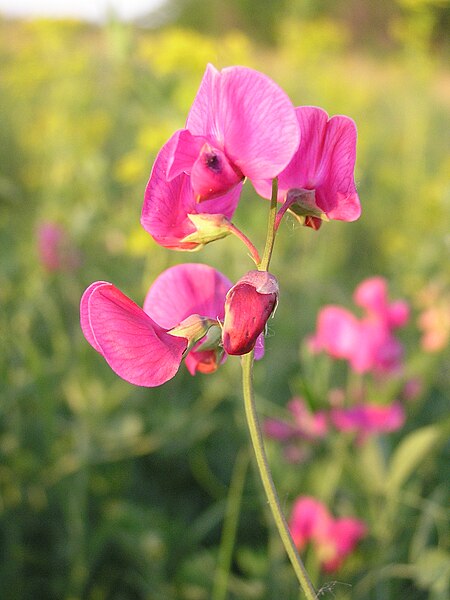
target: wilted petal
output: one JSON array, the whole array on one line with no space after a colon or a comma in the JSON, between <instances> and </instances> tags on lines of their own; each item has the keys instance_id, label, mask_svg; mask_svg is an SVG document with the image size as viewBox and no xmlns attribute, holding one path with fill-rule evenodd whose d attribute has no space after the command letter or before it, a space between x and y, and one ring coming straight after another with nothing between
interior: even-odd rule
<instances>
[{"instance_id":1,"label":"wilted petal","mask_svg":"<svg viewBox=\"0 0 450 600\"><path fill-rule=\"evenodd\" d=\"M292 103L283 90L269 78L261 73L245 67L228 67L219 72L212 65L208 65L188 117L186 126L193 135L204 136L214 145L221 149L243 174L251 179L274 178L286 167L298 146L300 137L298 124Z\"/></svg>"},{"instance_id":2,"label":"wilted petal","mask_svg":"<svg viewBox=\"0 0 450 600\"><path fill-rule=\"evenodd\" d=\"M96 350L102 354L110 366L120 377L133 384L148 387L158 386L172 378L177 372L188 340L168 335L166 331L156 323L138 306L111 284L99 282L90 286L83 296L81 308L81 318L83 330L87 332L86 338Z\"/></svg>"},{"instance_id":3,"label":"wilted petal","mask_svg":"<svg viewBox=\"0 0 450 600\"><path fill-rule=\"evenodd\" d=\"M182 172L167 181L168 161L173 159L174 137L180 135L178 131L163 147L159 153L154 164L151 175L146 188L141 218L141 223L144 228L160 245L170 248L181 250L193 250L200 246L197 242L183 242L183 239L196 231L196 227L188 215L203 214L219 214L231 219L237 205L242 185L238 184L228 193L215 199L197 203L192 188L189 176Z\"/></svg>"}]
</instances>

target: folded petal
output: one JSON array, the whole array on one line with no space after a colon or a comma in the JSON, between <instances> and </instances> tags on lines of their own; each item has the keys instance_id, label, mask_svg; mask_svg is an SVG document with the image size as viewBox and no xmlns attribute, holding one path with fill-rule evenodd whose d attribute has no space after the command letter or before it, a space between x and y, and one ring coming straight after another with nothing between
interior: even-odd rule
<instances>
[{"instance_id":1,"label":"folded petal","mask_svg":"<svg viewBox=\"0 0 450 600\"><path fill-rule=\"evenodd\" d=\"M278 198L282 201L290 189L315 190L315 201L318 207L331 219L350 221L356 220L360 215L361 210L354 180L354 169L356 157L356 139L357 135L355 123L348 117L340 115L329 118L327 112L317 107L306 106L295 108L301 134L300 144L290 163L278 177ZM255 187L262 197L270 197L271 183L267 177L266 180L254 182Z\"/></svg>"},{"instance_id":2,"label":"folded petal","mask_svg":"<svg viewBox=\"0 0 450 600\"><path fill-rule=\"evenodd\" d=\"M187 317L193 314L197 314L206 317L223 320L225 297L232 285L231 281L218 271L210 266L198 263L185 263L168 269L158 276L148 291L144 304L144 311L162 326L168 329L174 327Z\"/></svg>"},{"instance_id":3,"label":"folded petal","mask_svg":"<svg viewBox=\"0 0 450 600\"><path fill-rule=\"evenodd\" d=\"M110 283L98 282L91 285L83 296L81 306L81 319L83 331L93 347L102 354L112 369L125 380L136 385L151 387L160 385L172 378L178 370L187 343L186 339L172 336L156 323L137 305Z\"/></svg>"},{"instance_id":4,"label":"folded petal","mask_svg":"<svg viewBox=\"0 0 450 600\"><path fill-rule=\"evenodd\" d=\"M182 242L184 238L196 231L196 227L189 218L188 214L220 214L226 217L231 218L237 206L242 184L236 185L230 192L212 200L206 200L200 204L196 203L189 176L182 171L168 182L167 177L169 160L173 161L174 137L180 135L178 131L163 147L159 153L154 164L151 175L146 188L141 218L141 223L145 230L162 246L180 250L193 250L200 245L196 242Z\"/></svg>"},{"instance_id":5,"label":"folded petal","mask_svg":"<svg viewBox=\"0 0 450 600\"><path fill-rule=\"evenodd\" d=\"M186 127L194 135L204 136L214 145L220 148L239 169L243 174L251 179L274 178L286 167L298 146L300 138L299 128L292 103L283 90L269 78L261 73L245 67L238 66L226 68L219 72L212 65L208 65L198 92L188 116Z\"/></svg>"}]
</instances>

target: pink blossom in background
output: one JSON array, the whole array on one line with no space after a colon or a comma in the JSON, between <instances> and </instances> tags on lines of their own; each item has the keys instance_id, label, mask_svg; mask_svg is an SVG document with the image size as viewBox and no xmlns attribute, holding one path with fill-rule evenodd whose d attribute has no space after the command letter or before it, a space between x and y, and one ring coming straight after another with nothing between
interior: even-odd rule
<instances>
[{"instance_id":1,"label":"pink blossom in background","mask_svg":"<svg viewBox=\"0 0 450 600\"><path fill-rule=\"evenodd\" d=\"M326 436L328 429L328 418L325 411L318 411L314 413L309 410L302 398L294 398L288 403L287 407L293 418L288 422L275 419L266 419L264 426L264 431L267 436L280 441L286 441L297 438L309 440L320 439Z\"/></svg>"},{"instance_id":2,"label":"pink blossom in background","mask_svg":"<svg viewBox=\"0 0 450 600\"><path fill-rule=\"evenodd\" d=\"M49 221L40 224L37 229L37 248L39 259L43 267L49 272L64 271L72 271L78 268L81 263L81 258L79 253L68 238L66 230L60 225L54 222Z\"/></svg>"},{"instance_id":3,"label":"pink blossom in background","mask_svg":"<svg viewBox=\"0 0 450 600\"><path fill-rule=\"evenodd\" d=\"M358 543L367 533L367 527L363 521L350 517L334 519L324 504L312 497L306 496L301 496L294 503L289 523L290 531L294 542L301 552L310 542L323 570L327 572L333 572L340 568L348 555L353 551Z\"/></svg>"},{"instance_id":4,"label":"pink blossom in background","mask_svg":"<svg viewBox=\"0 0 450 600\"><path fill-rule=\"evenodd\" d=\"M309 349L313 353L323 351L334 358L347 360L354 371L358 373L372 372L378 375L391 375L401 371L403 364L403 346L393 334L393 330L406 324L409 318L409 305L401 300L389 303L387 295L387 283L382 277L375 277L363 281L356 289L354 295L355 303L364 309L365 315L359 319L346 309L338 306L331 305L323 307L318 313L316 331L307 341Z\"/></svg>"},{"instance_id":5,"label":"pink blossom in background","mask_svg":"<svg viewBox=\"0 0 450 600\"><path fill-rule=\"evenodd\" d=\"M398 430L404 425L405 419L405 412L400 402L395 402L390 405L380 405L368 403L360 404L346 408L333 408L330 412L331 423L340 431L345 432L351 432L357 434L359 442L363 442L368 436L383 433L392 432Z\"/></svg>"},{"instance_id":6,"label":"pink blossom in background","mask_svg":"<svg viewBox=\"0 0 450 600\"><path fill-rule=\"evenodd\" d=\"M418 294L417 303L422 310L419 316L417 323L419 328L422 332L421 345L422 349L427 352L438 352L443 350L448 346L450 337L450 293L443 282L435 281L431 283Z\"/></svg>"},{"instance_id":7,"label":"pink blossom in background","mask_svg":"<svg viewBox=\"0 0 450 600\"><path fill-rule=\"evenodd\" d=\"M296 107L296 113L301 133L300 145L288 166L280 173L278 180L280 201L285 201L289 192L297 192L306 199L306 204L301 200L301 213L296 210L294 194L290 196L294 202L290 209L295 213L308 215L308 204L311 209L310 220L305 223L317 229L321 221L313 216L317 213L324 213L328 219L353 221L359 218L361 211L360 203L354 180L354 171L356 156L356 143L357 133L355 123L348 117L340 115L331 117L321 108L308 106ZM271 183L266 176L265 181L257 182L255 186L258 192L265 197L270 197ZM310 196L300 193L310 191Z\"/></svg>"}]
</instances>

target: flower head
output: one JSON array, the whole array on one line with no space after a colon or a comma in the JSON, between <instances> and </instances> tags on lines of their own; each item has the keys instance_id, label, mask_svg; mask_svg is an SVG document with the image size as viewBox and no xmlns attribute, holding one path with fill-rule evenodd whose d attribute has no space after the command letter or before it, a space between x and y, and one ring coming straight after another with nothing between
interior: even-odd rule
<instances>
[{"instance_id":1,"label":"flower head","mask_svg":"<svg viewBox=\"0 0 450 600\"><path fill-rule=\"evenodd\" d=\"M120 377L133 384L149 387L159 386L173 377L178 370L183 358L189 371L193 376L196 372L209 373L215 371L226 357L221 340L222 325L225 315L225 297L232 284L224 275L209 266L201 264L182 264L167 269L151 284L142 309L110 283L100 281L92 284L82 296L80 308L81 327L88 342L103 356L110 366ZM255 358L262 358L264 351L263 339L261 335L255 341Z\"/></svg>"},{"instance_id":2,"label":"flower head","mask_svg":"<svg viewBox=\"0 0 450 600\"><path fill-rule=\"evenodd\" d=\"M341 567L345 559L354 549L357 544L367 533L367 527L361 520L350 517L340 518L333 518L324 504L313 497L300 496L294 504L289 524L290 531L295 544L301 551L307 543L311 542L323 569L328 572L336 571Z\"/></svg>"},{"instance_id":3,"label":"flower head","mask_svg":"<svg viewBox=\"0 0 450 600\"><path fill-rule=\"evenodd\" d=\"M298 146L300 137L299 126L293 105L283 90L264 74L245 67L235 66L218 71L212 65L208 65L187 119L186 128L176 132L164 146L158 155L146 189L141 223L159 244L176 249L195 249L198 245L226 235L226 226L208 239L195 235L202 223L191 218L198 214L214 216L217 223L221 217L230 219L236 207L244 178L255 181L265 177L274 178L286 167Z\"/></svg>"},{"instance_id":4,"label":"flower head","mask_svg":"<svg viewBox=\"0 0 450 600\"><path fill-rule=\"evenodd\" d=\"M356 143L357 133L354 121L348 117L340 115L329 118L324 109L308 106L296 107L296 113L301 133L301 140L297 150L289 164L278 176L278 197L280 201L289 202L289 208L303 223L316 228L320 227L321 218L351 221L357 220L362 212L354 180L354 169L356 157ZM270 197L271 184L266 176L263 181L257 182L255 186L258 192L265 197Z\"/></svg>"},{"instance_id":5,"label":"flower head","mask_svg":"<svg viewBox=\"0 0 450 600\"><path fill-rule=\"evenodd\" d=\"M370 435L395 431L401 428L405 421L405 413L402 405L398 401L390 405L379 405L371 403L360 404L347 408L335 408L331 410L331 420L334 426L339 430L345 432L352 432L357 434L359 442L363 442Z\"/></svg>"}]
</instances>

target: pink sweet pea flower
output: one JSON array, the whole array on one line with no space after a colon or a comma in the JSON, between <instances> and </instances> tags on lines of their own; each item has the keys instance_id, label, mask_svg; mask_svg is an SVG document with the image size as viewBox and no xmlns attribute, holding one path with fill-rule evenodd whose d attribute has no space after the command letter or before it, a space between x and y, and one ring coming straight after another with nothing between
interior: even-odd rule
<instances>
[{"instance_id":1,"label":"pink sweet pea flower","mask_svg":"<svg viewBox=\"0 0 450 600\"><path fill-rule=\"evenodd\" d=\"M79 267L81 262L80 255L68 238L65 230L61 225L48 221L40 224L37 229L37 247L39 259L43 267L49 272L64 271L72 271Z\"/></svg>"},{"instance_id":2,"label":"pink sweet pea flower","mask_svg":"<svg viewBox=\"0 0 450 600\"><path fill-rule=\"evenodd\" d=\"M388 296L387 281L381 277L374 277L365 280L358 285L354 293L354 300L356 304L362 307L366 310L368 315L381 321L389 328L397 328L406 325L409 318L409 307L407 303L401 300L389 303Z\"/></svg>"},{"instance_id":3,"label":"pink sweet pea flower","mask_svg":"<svg viewBox=\"0 0 450 600\"><path fill-rule=\"evenodd\" d=\"M323 411L312 412L307 408L304 399L295 397L288 403L288 409L292 416L292 422L289 423L275 419L267 419L264 424L264 431L267 436L281 441L288 441L297 438L308 440L320 439L326 436L328 429L328 421L327 414Z\"/></svg>"},{"instance_id":4,"label":"pink sweet pea flower","mask_svg":"<svg viewBox=\"0 0 450 600\"><path fill-rule=\"evenodd\" d=\"M359 323L356 317L347 310L341 307L333 305L328 305L320 310L317 319L316 333L308 339L308 343L309 349L313 352L317 352L324 351L335 359L349 359L353 354L358 343L359 335Z\"/></svg>"},{"instance_id":5,"label":"pink sweet pea flower","mask_svg":"<svg viewBox=\"0 0 450 600\"><path fill-rule=\"evenodd\" d=\"M94 282L83 294L80 307L80 317L81 327L88 342L103 356L110 366L120 377L133 384L148 387L154 387L163 384L175 375L183 358L189 371L193 375L197 372L207 373L215 371L226 358L221 344L222 322L225 316L225 297L232 284L224 275L209 266L200 264L182 264L167 269L154 282L148 292L142 309L111 284L106 282ZM261 334L255 341L255 358L260 359L264 353L263 338Z\"/></svg>"},{"instance_id":6,"label":"pink sweet pea flower","mask_svg":"<svg viewBox=\"0 0 450 600\"><path fill-rule=\"evenodd\" d=\"M300 551L310 542L311 542L323 569L328 572L336 571L341 567L345 559L354 549L356 545L367 533L367 526L361 521L352 517L334 519L322 502L312 497L304 496L298 498L294 504L289 524L290 531L295 544Z\"/></svg>"},{"instance_id":7,"label":"pink sweet pea flower","mask_svg":"<svg viewBox=\"0 0 450 600\"><path fill-rule=\"evenodd\" d=\"M226 220L231 219L238 203L242 184L238 184L225 194L212 200L208 200L197 204L191 182L191 178L182 172L177 175L169 181L167 180L168 162L173 153L176 142L177 133L161 149L154 164L151 175L146 188L141 218L141 223L143 227L154 239L157 243L165 247L180 250L194 250L202 244L227 234L226 225ZM220 231L213 231L212 238L199 237L199 230L202 234L202 223L197 220L203 218L203 225L209 223L216 224Z\"/></svg>"},{"instance_id":8,"label":"pink sweet pea flower","mask_svg":"<svg viewBox=\"0 0 450 600\"><path fill-rule=\"evenodd\" d=\"M168 269L157 278L148 293L142 309L111 284L104 282L95 282L85 292L81 300L80 313L81 326L86 339L105 359L113 370L125 380L136 385L151 387L159 386L173 377L177 372L184 354L187 350L193 328L195 341L200 341L224 314L225 295L232 284L225 276L207 265L195 264L183 264ZM215 370L221 360L221 353L217 346L203 350L192 349L187 356L187 366L191 373ZM202 329L205 322L207 327Z\"/></svg>"},{"instance_id":9,"label":"pink sweet pea flower","mask_svg":"<svg viewBox=\"0 0 450 600\"><path fill-rule=\"evenodd\" d=\"M357 434L359 443L365 441L368 436L383 433L392 432L401 428L405 421L405 413L402 405L398 401L390 405L380 405L368 403L356 405L349 408L336 408L332 409L330 414L332 423L339 431L346 432L352 432Z\"/></svg>"},{"instance_id":10,"label":"pink sweet pea flower","mask_svg":"<svg viewBox=\"0 0 450 600\"><path fill-rule=\"evenodd\" d=\"M286 204L284 208L299 216L303 223L318 229L321 218L348 221L353 221L359 218L361 211L360 203L354 180L354 169L356 157L356 143L357 133L354 121L348 117L340 115L329 118L327 113L321 108L308 106L296 107L296 113L301 133L300 144L290 163L278 176L278 198ZM255 187L262 196L270 198L271 184L266 176L264 181L255 182Z\"/></svg>"},{"instance_id":11,"label":"pink sweet pea flower","mask_svg":"<svg viewBox=\"0 0 450 600\"><path fill-rule=\"evenodd\" d=\"M345 559L354 549L358 543L367 533L367 527L363 521L349 517L334 520L330 519L327 528L320 530L315 539L315 543L319 559L325 572L333 572L339 570Z\"/></svg>"}]
</instances>

